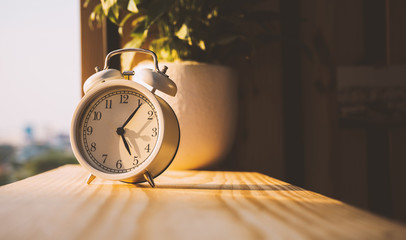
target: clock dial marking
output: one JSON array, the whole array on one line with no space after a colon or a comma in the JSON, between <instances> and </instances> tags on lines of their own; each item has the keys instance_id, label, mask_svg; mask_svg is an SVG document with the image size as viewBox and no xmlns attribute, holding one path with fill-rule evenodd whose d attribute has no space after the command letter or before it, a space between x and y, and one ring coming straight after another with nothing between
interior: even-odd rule
<instances>
[{"instance_id":1,"label":"clock dial marking","mask_svg":"<svg viewBox=\"0 0 406 240\"><path fill-rule=\"evenodd\" d=\"M108 173L121 173L128 172L142 165L152 152L157 142L157 137L159 126L155 108L149 100L142 94L135 90L121 87L109 89L90 102L88 109L84 112L81 124L81 145L89 160L88 162L98 169Z\"/></svg>"}]
</instances>

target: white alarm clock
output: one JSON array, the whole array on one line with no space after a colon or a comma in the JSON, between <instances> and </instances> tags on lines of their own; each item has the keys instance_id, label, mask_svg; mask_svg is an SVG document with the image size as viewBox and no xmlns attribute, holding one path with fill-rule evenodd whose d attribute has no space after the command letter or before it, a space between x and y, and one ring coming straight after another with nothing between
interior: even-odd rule
<instances>
[{"instance_id":1,"label":"white alarm clock","mask_svg":"<svg viewBox=\"0 0 406 240\"><path fill-rule=\"evenodd\" d=\"M168 168L175 156L179 145L180 137L180 130L178 121L174 112L167 102L155 94L156 89L171 96L175 96L177 91L176 85L165 73L167 68L159 71L157 58L154 52L148 50L136 48L129 49L120 49L109 53L106 57L104 69L97 72L87 79L83 86L85 94L79 103L73 115L70 138L73 151L79 163L91 173L87 181L88 185L96 177L112 180L117 180L132 183L139 183L147 181L151 186L155 186L153 179L159 175ZM130 79L134 72L121 72L115 69L109 69L109 59L113 56L127 51L139 52L149 54L153 57L155 69L145 69ZM128 75L128 79L123 78L123 74Z\"/></svg>"}]
</instances>

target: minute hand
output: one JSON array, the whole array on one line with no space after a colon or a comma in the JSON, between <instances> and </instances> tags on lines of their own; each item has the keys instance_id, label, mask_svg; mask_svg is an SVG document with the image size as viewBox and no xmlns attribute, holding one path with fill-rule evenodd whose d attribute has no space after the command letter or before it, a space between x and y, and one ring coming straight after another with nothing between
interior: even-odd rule
<instances>
[{"instance_id":1,"label":"minute hand","mask_svg":"<svg viewBox=\"0 0 406 240\"><path fill-rule=\"evenodd\" d=\"M125 122L122 127L123 128L126 126L133 117L140 107L141 107L142 103L138 105L138 106L132 113Z\"/></svg>"}]
</instances>

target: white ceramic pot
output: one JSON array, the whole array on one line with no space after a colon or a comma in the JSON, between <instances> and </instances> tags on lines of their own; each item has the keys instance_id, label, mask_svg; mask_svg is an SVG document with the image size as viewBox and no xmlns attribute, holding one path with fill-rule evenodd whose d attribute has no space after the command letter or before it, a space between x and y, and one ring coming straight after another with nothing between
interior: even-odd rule
<instances>
[{"instance_id":1,"label":"white ceramic pot","mask_svg":"<svg viewBox=\"0 0 406 240\"><path fill-rule=\"evenodd\" d=\"M177 84L178 91L176 97L171 97L158 91L156 93L169 103L175 111L179 121L181 134L180 137L180 145L176 157L171 165L171 169L197 169L207 167L222 160L229 151L234 139L237 113L237 88L238 82L236 74L230 68L222 66L192 62L176 62L174 63L163 63L159 65L161 70L165 64L168 68L167 73L172 80ZM144 66L141 63L137 68Z\"/></svg>"}]
</instances>

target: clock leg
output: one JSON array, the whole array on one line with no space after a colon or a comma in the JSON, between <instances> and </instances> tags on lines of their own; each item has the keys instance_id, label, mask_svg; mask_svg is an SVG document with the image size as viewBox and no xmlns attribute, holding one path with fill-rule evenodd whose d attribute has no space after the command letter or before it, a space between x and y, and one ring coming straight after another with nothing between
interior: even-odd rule
<instances>
[{"instance_id":1,"label":"clock leg","mask_svg":"<svg viewBox=\"0 0 406 240\"><path fill-rule=\"evenodd\" d=\"M155 186L155 184L151 175L148 171L146 171L143 176L144 176L145 179L151 186L152 187L154 188Z\"/></svg>"},{"instance_id":2,"label":"clock leg","mask_svg":"<svg viewBox=\"0 0 406 240\"><path fill-rule=\"evenodd\" d=\"M88 176L86 183L87 181L87 184L89 184L97 177L91 174Z\"/></svg>"}]
</instances>

